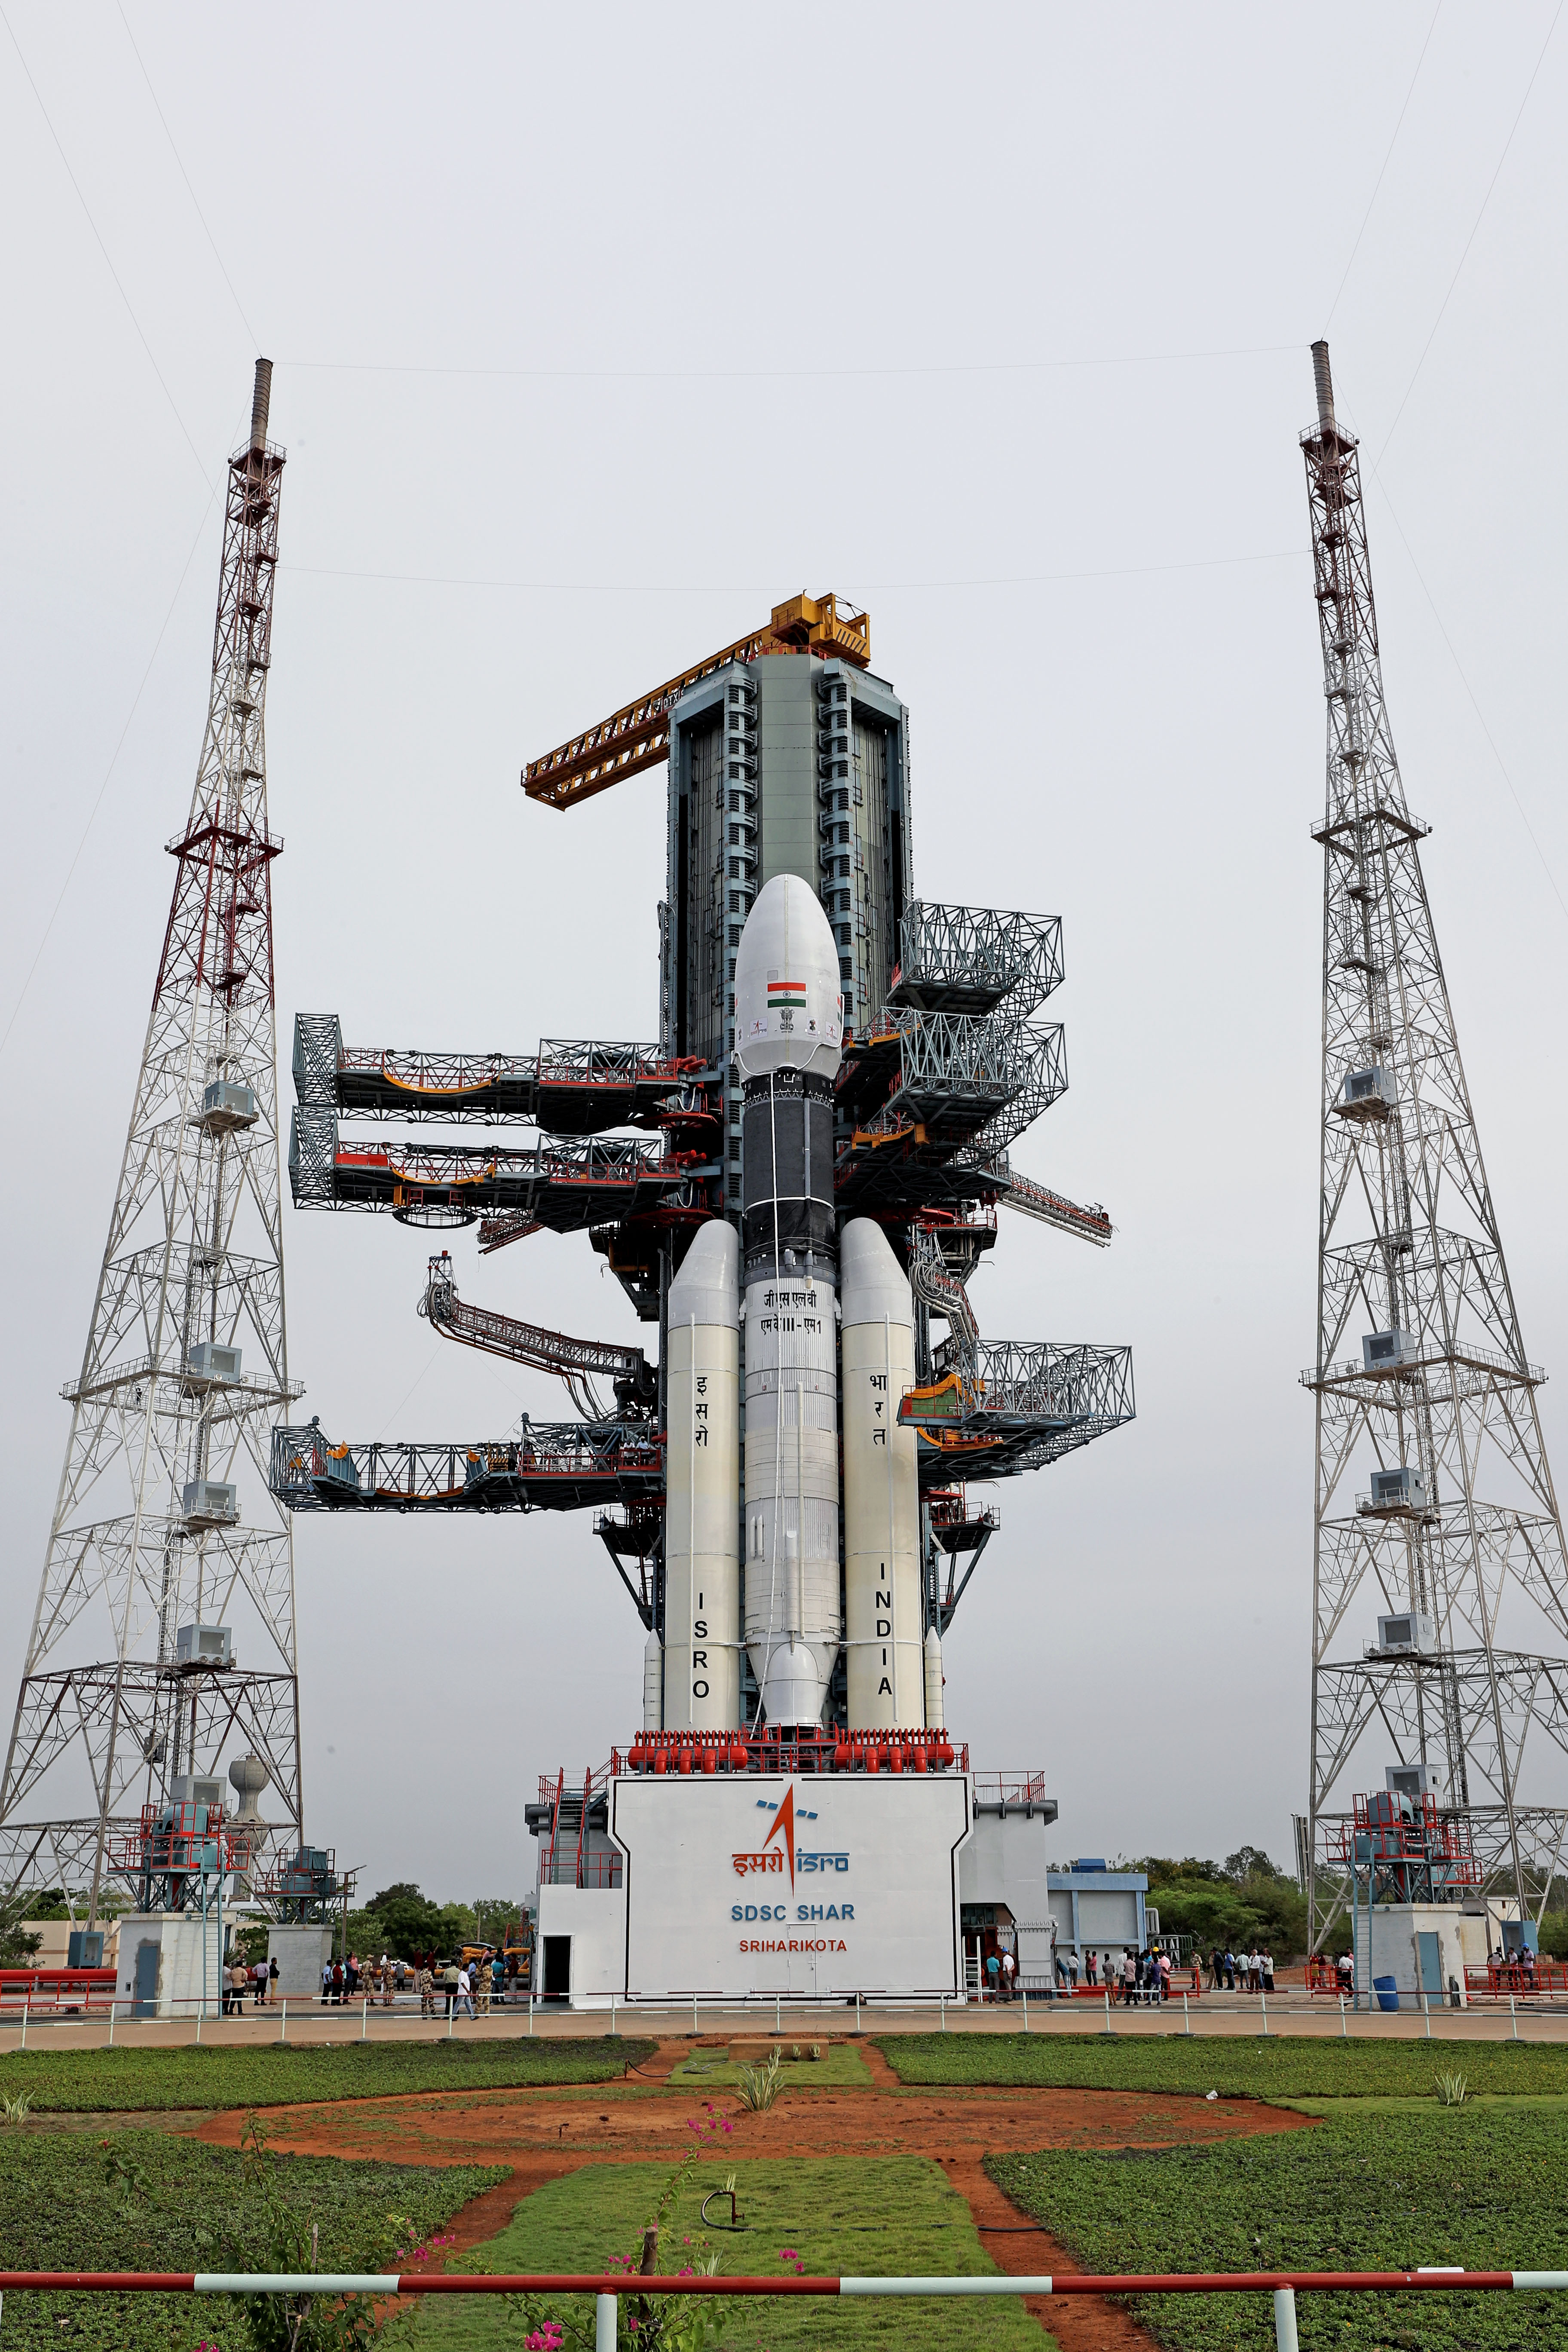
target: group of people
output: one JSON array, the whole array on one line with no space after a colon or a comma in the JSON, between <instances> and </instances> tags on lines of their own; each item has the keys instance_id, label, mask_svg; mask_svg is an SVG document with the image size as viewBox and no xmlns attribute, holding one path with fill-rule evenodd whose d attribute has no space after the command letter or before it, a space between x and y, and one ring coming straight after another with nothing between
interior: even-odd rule
<instances>
[{"instance_id":1,"label":"group of people","mask_svg":"<svg viewBox=\"0 0 1568 2352\"><path fill-rule=\"evenodd\" d=\"M224 1969L222 2010L224 2014L242 2014L247 1992L256 2007L268 2004L280 1970L276 1957L247 1964L240 1958L234 1958Z\"/></svg>"},{"instance_id":2,"label":"group of people","mask_svg":"<svg viewBox=\"0 0 1568 2352\"><path fill-rule=\"evenodd\" d=\"M323 1963L321 1997L323 2003L338 2004L363 1999L377 1999L384 2008L392 2008L396 1993L403 1990L410 1972L404 1960L383 1954L379 1961L350 1953L346 1959Z\"/></svg>"},{"instance_id":3,"label":"group of people","mask_svg":"<svg viewBox=\"0 0 1568 2352\"><path fill-rule=\"evenodd\" d=\"M1123 2005L1152 2004L1170 1999L1173 1962L1169 1952L1151 1945L1139 1950L1124 1946L1118 1957L1110 1950L1088 1949L1083 1959L1083 1981L1090 1990L1106 1992ZM1069 1997L1078 1990L1080 1967L1075 1953L1054 1952L1057 1989Z\"/></svg>"},{"instance_id":4,"label":"group of people","mask_svg":"<svg viewBox=\"0 0 1568 2352\"><path fill-rule=\"evenodd\" d=\"M986 1990L993 2000L999 1999L1009 2001L1013 2000L1016 1978L1016 1959L1012 1948L1006 1947L994 1948L986 1956L984 1964Z\"/></svg>"},{"instance_id":5,"label":"group of people","mask_svg":"<svg viewBox=\"0 0 1568 2352\"><path fill-rule=\"evenodd\" d=\"M1269 1994L1275 1991L1274 1958L1271 1952L1255 1949L1237 1955L1233 1950L1215 1948L1210 1953L1207 1969L1211 1990Z\"/></svg>"},{"instance_id":6,"label":"group of people","mask_svg":"<svg viewBox=\"0 0 1568 2352\"><path fill-rule=\"evenodd\" d=\"M510 1972L505 1956L498 1951L492 1958L442 1961L434 1954L425 1954L411 1963L383 1953L379 1960L350 1954L346 1960L333 1960L323 1964L321 1998L324 2005L372 1999L389 2010L405 1990L419 1993L422 2016L435 2016L437 1993L445 2000L442 2013L448 2015L460 2003L470 2017L489 2012L492 2001L503 2002Z\"/></svg>"},{"instance_id":7,"label":"group of people","mask_svg":"<svg viewBox=\"0 0 1568 2352\"><path fill-rule=\"evenodd\" d=\"M469 2016L489 2014L493 2002L503 2004L509 1981L516 1982L517 1967L499 1952L489 1958L443 1962L432 1953L412 1962L384 1954L379 1960L353 1954L322 1964L320 1998L324 2006L373 1999L388 2010L404 1990L418 1991L423 2016L435 2016L438 1997L444 2003L442 2015L461 2005ZM220 1972L222 2014L242 2015L247 1995L257 2008L271 2003L281 1971L276 1955L248 1963L236 1952ZM1012 1956L1008 1954L1008 1994L1011 1998Z\"/></svg>"}]
</instances>

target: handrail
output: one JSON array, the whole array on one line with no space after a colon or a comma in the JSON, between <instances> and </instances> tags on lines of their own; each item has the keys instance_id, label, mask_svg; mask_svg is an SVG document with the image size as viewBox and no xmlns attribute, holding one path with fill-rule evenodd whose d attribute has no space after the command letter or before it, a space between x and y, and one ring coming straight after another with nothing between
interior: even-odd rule
<instances>
[{"instance_id":1,"label":"handrail","mask_svg":"<svg viewBox=\"0 0 1568 2352\"><path fill-rule=\"evenodd\" d=\"M1016 2295L1393 2292L1568 2292L1568 2271L1468 2271L1455 2265L1401 2271L1006 2275L821 2275L741 2276L603 2273L342 2273L326 2272L205 2273L0 2270L0 2291L342 2295L592 2294L610 2303L620 2294L847 2297Z\"/></svg>"}]
</instances>

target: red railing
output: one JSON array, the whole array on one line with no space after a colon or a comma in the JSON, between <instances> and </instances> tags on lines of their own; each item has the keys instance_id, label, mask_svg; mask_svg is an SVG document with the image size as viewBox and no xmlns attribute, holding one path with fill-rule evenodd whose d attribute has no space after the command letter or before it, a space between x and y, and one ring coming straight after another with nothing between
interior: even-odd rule
<instances>
[{"instance_id":1,"label":"red railing","mask_svg":"<svg viewBox=\"0 0 1568 2352\"><path fill-rule=\"evenodd\" d=\"M1352 1819L1335 1822L1331 1845L1331 1860L1346 1871L1369 1864L1415 1869L1435 1864L1447 1885L1480 1886L1484 1876L1475 1856L1468 1824L1441 1813L1432 1794L1405 1799L1385 1790L1354 1797Z\"/></svg>"},{"instance_id":2,"label":"red railing","mask_svg":"<svg viewBox=\"0 0 1568 2352\"><path fill-rule=\"evenodd\" d=\"M117 1973L115 1968L26 1968L0 1969L0 2002L26 2002L30 2011L87 2009L94 2000L108 2001L115 1990Z\"/></svg>"},{"instance_id":3,"label":"red railing","mask_svg":"<svg viewBox=\"0 0 1568 2352\"><path fill-rule=\"evenodd\" d=\"M0 2271L0 2291L298 2295L305 2285L315 2295L592 2294L597 2298L598 2341L616 2341L618 2296L815 2297L960 2297L1163 2294L1270 2294L1279 2352L1297 2344L1297 2293L1568 2292L1568 2271L1483 2271L1446 2265L1389 2272L1259 2272L1252 2273L730 2276L605 2273L184 2273L144 2272Z\"/></svg>"},{"instance_id":4,"label":"red railing","mask_svg":"<svg viewBox=\"0 0 1568 2352\"><path fill-rule=\"evenodd\" d=\"M755 1734L737 1729L721 1731L643 1732L634 1739L623 1760L619 1751L613 1752L610 1771L679 1775L750 1772L776 1775L801 1772L921 1773L968 1769L968 1746L955 1748L945 1732L920 1730L853 1731L807 1729L783 1738L770 1729Z\"/></svg>"},{"instance_id":5,"label":"red railing","mask_svg":"<svg viewBox=\"0 0 1568 2352\"><path fill-rule=\"evenodd\" d=\"M221 1808L178 1801L171 1805L142 1806L139 1831L110 1840L108 1852L111 1868L121 1875L185 1876L199 1874L205 1869L247 1874L251 1858L251 1832L225 1823Z\"/></svg>"},{"instance_id":6,"label":"red railing","mask_svg":"<svg viewBox=\"0 0 1568 2352\"><path fill-rule=\"evenodd\" d=\"M1042 1803L1046 1799L1046 1777L1042 1771L1029 1774L1004 1772L974 1775L974 1800L976 1806L1012 1806L1027 1807Z\"/></svg>"},{"instance_id":7,"label":"red railing","mask_svg":"<svg viewBox=\"0 0 1568 2352\"><path fill-rule=\"evenodd\" d=\"M1568 1992L1568 1964L1533 1955L1527 1958L1491 1961L1480 1969L1465 1969L1466 1990L1468 1997L1501 1997Z\"/></svg>"}]
</instances>

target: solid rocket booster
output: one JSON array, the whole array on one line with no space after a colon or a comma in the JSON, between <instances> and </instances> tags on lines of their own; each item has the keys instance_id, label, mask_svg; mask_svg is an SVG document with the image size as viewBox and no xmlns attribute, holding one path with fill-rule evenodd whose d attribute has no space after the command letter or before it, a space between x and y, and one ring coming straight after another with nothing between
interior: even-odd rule
<instances>
[{"instance_id":1,"label":"solid rocket booster","mask_svg":"<svg viewBox=\"0 0 1568 2352\"><path fill-rule=\"evenodd\" d=\"M910 1285L880 1225L865 1217L847 1222L842 1234L841 1293L846 1630L848 1728L920 1728L927 1719L920 1579L920 1523L916 1433L898 1421L899 1402L914 1385L913 1321Z\"/></svg>"},{"instance_id":2,"label":"solid rocket booster","mask_svg":"<svg viewBox=\"0 0 1568 2352\"><path fill-rule=\"evenodd\" d=\"M736 1059L742 1080L742 1274L745 1343L745 1640L766 1718L773 1725L820 1724L841 1642L836 1318L837 1259L833 1181L833 1084L841 1057L843 1006L837 943L816 896L801 877L784 873L766 883L750 912L737 951L735 980Z\"/></svg>"},{"instance_id":3,"label":"solid rocket booster","mask_svg":"<svg viewBox=\"0 0 1568 2352\"><path fill-rule=\"evenodd\" d=\"M667 1421L663 1727L667 1729L728 1729L740 1724L740 1622L739 1244L732 1226L716 1219L699 1228L668 1294L666 1401Z\"/></svg>"}]
</instances>

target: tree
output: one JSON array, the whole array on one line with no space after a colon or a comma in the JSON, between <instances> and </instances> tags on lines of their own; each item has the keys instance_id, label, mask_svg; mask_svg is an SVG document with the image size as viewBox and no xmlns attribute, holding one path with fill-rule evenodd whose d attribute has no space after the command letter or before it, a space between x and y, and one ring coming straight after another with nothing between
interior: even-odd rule
<instances>
[{"instance_id":1,"label":"tree","mask_svg":"<svg viewBox=\"0 0 1568 2352\"><path fill-rule=\"evenodd\" d=\"M479 1940L474 1912L463 1905L437 1906L412 1883L397 1883L373 1895L364 1911L349 1915L349 1948L353 1951L384 1951L409 1961L426 1952L451 1953L466 1942Z\"/></svg>"},{"instance_id":2,"label":"tree","mask_svg":"<svg viewBox=\"0 0 1568 2352\"><path fill-rule=\"evenodd\" d=\"M1139 1865L1150 1878L1150 1896L1159 1913L1162 1933L1190 1934L1200 1948L1268 1948L1281 1958L1303 1952L1306 1945L1306 1904L1295 1882L1279 1871L1261 1849L1244 1845L1221 1864L1210 1860L1146 1857Z\"/></svg>"},{"instance_id":3,"label":"tree","mask_svg":"<svg viewBox=\"0 0 1568 2352\"><path fill-rule=\"evenodd\" d=\"M38 1935L29 1932L22 1924L29 1907L30 1896L25 1892L15 1890L0 1898L0 1966L21 1966L39 1949L42 1939Z\"/></svg>"},{"instance_id":4,"label":"tree","mask_svg":"<svg viewBox=\"0 0 1568 2352\"><path fill-rule=\"evenodd\" d=\"M510 1898L479 1898L472 1908L479 1940L499 1946L502 1941L508 1929L521 1920L523 1906Z\"/></svg>"}]
</instances>

